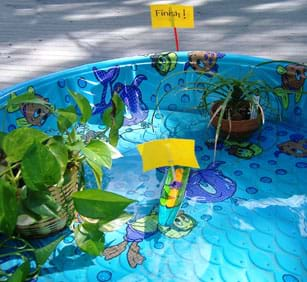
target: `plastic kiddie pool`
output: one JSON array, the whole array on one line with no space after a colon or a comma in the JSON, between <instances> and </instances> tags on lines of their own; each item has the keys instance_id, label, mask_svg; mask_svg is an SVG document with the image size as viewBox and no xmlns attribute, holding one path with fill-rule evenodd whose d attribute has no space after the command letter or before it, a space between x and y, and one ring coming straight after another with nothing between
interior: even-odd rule
<instances>
[{"instance_id":1,"label":"plastic kiddie pool","mask_svg":"<svg viewBox=\"0 0 307 282\"><path fill-rule=\"evenodd\" d=\"M307 281L307 210L306 181L307 161L306 95L296 96L287 90L306 90L305 75L307 70L294 64L276 62L255 70L259 78L283 90L274 106L283 112L283 122L275 122L275 117L268 112L262 131L243 144L219 144L216 163L212 160L213 152L210 140L213 136L211 130L207 128L208 117L200 115L195 109L200 100L201 91L185 91L185 85L197 80L201 69L239 77L266 59L210 52L168 52L158 54L100 62L71 69L39 78L2 90L0 97L0 106L4 105L12 93L19 95L32 88L36 95L49 100L58 107L64 107L72 103L67 88L85 95L92 104L94 117L87 126L79 127L87 139L102 132L104 126L101 122L101 115L110 105L111 93L118 92L126 105L126 115L124 125L120 133L119 149L125 157L115 161L111 170L105 171L103 187L139 201L127 209L134 216L127 224L117 231L106 234L106 252L95 258L82 253L76 246L72 234L68 234L44 266L38 281L288 281ZM197 156L201 169L191 171L185 200L182 206L180 219L168 233L162 234L151 223L156 221L162 179L165 172L163 168L143 173L141 160L136 149L136 145L151 140L169 137L195 139ZM51 134L56 133L55 121L39 108L32 114L25 108L8 113L1 109L1 131L10 131L19 126L32 126ZM87 175L89 186L93 179L92 175ZM154 111L158 101L159 111ZM289 73L294 70L295 75Z\"/></svg>"}]
</instances>

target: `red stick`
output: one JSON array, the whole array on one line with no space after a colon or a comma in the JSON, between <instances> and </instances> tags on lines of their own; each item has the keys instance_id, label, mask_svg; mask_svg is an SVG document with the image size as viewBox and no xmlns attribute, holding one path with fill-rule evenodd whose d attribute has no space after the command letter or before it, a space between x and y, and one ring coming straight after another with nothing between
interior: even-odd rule
<instances>
[{"instance_id":1,"label":"red stick","mask_svg":"<svg viewBox=\"0 0 307 282\"><path fill-rule=\"evenodd\" d=\"M176 47L176 51L179 51L179 40L177 30L175 26L174 28L174 32Z\"/></svg>"}]
</instances>

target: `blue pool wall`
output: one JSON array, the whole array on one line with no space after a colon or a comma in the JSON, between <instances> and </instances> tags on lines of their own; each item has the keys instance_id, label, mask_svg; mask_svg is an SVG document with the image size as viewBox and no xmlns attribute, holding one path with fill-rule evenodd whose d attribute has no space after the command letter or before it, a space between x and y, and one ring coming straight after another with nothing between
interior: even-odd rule
<instances>
[{"instance_id":1,"label":"blue pool wall","mask_svg":"<svg viewBox=\"0 0 307 282\"><path fill-rule=\"evenodd\" d=\"M133 102L144 110L154 109L160 98L164 97L160 105L160 110L183 111L191 111L195 110L200 101L201 91L184 91L182 87L196 81L211 79L205 75L200 78L199 73L188 63L194 51L190 52L167 52L134 57L116 59L89 64L44 76L1 90L0 95L0 107L1 131L10 131L19 126L15 121L25 116L21 109L9 113L3 108L12 93L19 95L28 91L29 87L33 87L35 94L47 99L59 109L68 106L72 101L67 89L83 94L90 102L93 107L101 101L102 93L106 95L104 100L108 104L115 89L119 84L121 91L124 87L128 94L133 96L126 98L127 109L133 111ZM271 85L282 88L284 84L282 76L278 71L278 67L283 66L285 70L289 65L295 65L288 62L275 62L258 67L254 67L259 63L271 60L260 58L234 54L227 54L203 51L201 54L204 58L200 65L207 64L213 67L211 71L234 77L240 77L252 68L256 74L257 78L265 81ZM303 110L307 105L307 99L305 93L298 98L294 93L286 94L288 103L286 108L282 102L282 98L276 96L273 103L266 112L266 119L276 119L275 108L281 109L283 122L295 127L305 127L307 115ZM95 69L104 72L112 71L115 67L112 79L103 85L95 75ZM307 70L303 69L298 72L290 84L298 81L303 85L299 91L306 91L305 75ZM51 117L41 126L41 130L56 129L55 120ZM91 123L96 124L101 124L101 115L97 114L92 118ZM176 58L176 64L171 64L167 67L163 64L169 58ZM165 72L158 71L155 64L158 58L161 68Z\"/></svg>"}]
</instances>

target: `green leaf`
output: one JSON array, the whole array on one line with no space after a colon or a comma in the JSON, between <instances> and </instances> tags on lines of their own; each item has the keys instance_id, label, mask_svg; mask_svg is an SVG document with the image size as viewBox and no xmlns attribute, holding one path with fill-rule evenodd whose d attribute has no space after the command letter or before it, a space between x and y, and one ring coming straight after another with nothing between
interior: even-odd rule
<instances>
[{"instance_id":1,"label":"green leaf","mask_svg":"<svg viewBox=\"0 0 307 282\"><path fill-rule=\"evenodd\" d=\"M122 227L126 222L132 218L132 215L127 213L123 213L117 218L111 221L107 222L103 221L99 221L99 230L103 232L112 232Z\"/></svg>"},{"instance_id":2,"label":"green leaf","mask_svg":"<svg viewBox=\"0 0 307 282\"><path fill-rule=\"evenodd\" d=\"M61 208L61 207L47 191L42 192L40 191L38 192L29 190L28 193L27 197L23 202L26 208L35 214L42 216L52 217L59 218L58 213Z\"/></svg>"},{"instance_id":3,"label":"green leaf","mask_svg":"<svg viewBox=\"0 0 307 282\"><path fill-rule=\"evenodd\" d=\"M6 234L11 235L14 231L17 220L17 207L16 188L11 185L11 184L0 178L0 231L5 233Z\"/></svg>"},{"instance_id":4,"label":"green leaf","mask_svg":"<svg viewBox=\"0 0 307 282\"><path fill-rule=\"evenodd\" d=\"M102 219L106 221L110 221L117 218L122 214L124 209L130 204L135 201L113 193L100 190L85 190L83 191L75 192L72 196L75 206L76 210L82 215L86 217L97 219Z\"/></svg>"},{"instance_id":5,"label":"green leaf","mask_svg":"<svg viewBox=\"0 0 307 282\"><path fill-rule=\"evenodd\" d=\"M71 96L72 96L79 108L81 113L81 123L85 123L90 119L91 115L91 107L87 99L82 95L78 93L71 90L68 90Z\"/></svg>"},{"instance_id":6,"label":"green leaf","mask_svg":"<svg viewBox=\"0 0 307 282\"><path fill-rule=\"evenodd\" d=\"M5 136L3 140L3 149L6 155L9 162L15 162L20 161L23 157L25 153L34 142L34 141L40 143L48 139L49 137L48 135L36 129L32 128L19 128L12 131Z\"/></svg>"},{"instance_id":7,"label":"green leaf","mask_svg":"<svg viewBox=\"0 0 307 282\"><path fill-rule=\"evenodd\" d=\"M76 128L72 128L72 129L69 134L69 137L72 138L70 139L74 141L78 139L77 138Z\"/></svg>"},{"instance_id":8,"label":"green leaf","mask_svg":"<svg viewBox=\"0 0 307 282\"><path fill-rule=\"evenodd\" d=\"M108 143L105 143L108 147L110 150L111 154L111 158L114 159L120 158L123 157L123 156L119 150L115 147L112 145Z\"/></svg>"},{"instance_id":9,"label":"green leaf","mask_svg":"<svg viewBox=\"0 0 307 282\"><path fill-rule=\"evenodd\" d=\"M86 222L83 223L77 226L74 233L75 233L75 239L77 244L81 250L91 255L96 256L100 255L101 253L104 249L104 243L105 241L103 232L99 231L98 226L97 224L93 224Z\"/></svg>"},{"instance_id":10,"label":"green leaf","mask_svg":"<svg viewBox=\"0 0 307 282\"><path fill-rule=\"evenodd\" d=\"M34 143L30 147L25 154L23 159L21 163L21 169L24 180L28 188L37 191L44 189L48 187L56 184L60 181L61 177L61 166L59 162L52 152L45 146L39 143Z\"/></svg>"},{"instance_id":11,"label":"green leaf","mask_svg":"<svg viewBox=\"0 0 307 282\"><path fill-rule=\"evenodd\" d=\"M28 225L36 222L37 221L42 219L42 216L35 213L28 209L25 202L27 201L27 196L28 192L27 191L21 200L20 203L18 210L18 214L17 223L19 225ZM27 188L26 188L22 190L29 190ZM29 191L30 193L31 191L30 189Z\"/></svg>"},{"instance_id":12,"label":"green leaf","mask_svg":"<svg viewBox=\"0 0 307 282\"><path fill-rule=\"evenodd\" d=\"M117 93L115 91L112 97L112 105L110 108L106 109L102 117L103 122L110 130L109 138L110 142L113 146L116 146L118 142L119 136L119 130L122 126L124 121L125 108L125 104Z\"/></svg>"},{"instance_id":13,"label":"green leaf","mask_svg":"<svg viewBox=\"0 0 307 282\"><path fill-rule=\"evenodd\" d=\"M103 114L102 119L103 124L104 124L109 128L111 128L113 123L112 111L112 107L110 107L106 109Z\"/></svg>"},{"instance_id":14,"label":"green leaf","mask_svg":"<svg viewBox=\"0 0 307 282\"><path fill-rule=\"evenodd\" d=\"M109 136L109 140L110 144L114 145L112 146L117 146L119 138L119 133L118 129L114 128L111 128L110 131Z\"/></svg>"},{"instance_id":15,"label":"green leaf","mask_svg":"<svg viewBox=\"0 0 307 282\"><path fill-rule=\"evenodd\" d=\"M56 240L45 246L35 250L34 253L36 260L39 266L41 266L44 264L55 249L58 244L63 240L64 236L61 236Z\"/></svg>"},{"instance_id":16,"label":"green leaf","mask_svg":"<svg viewBox=\"0 0 307 282\"><path fill-rule=\"evenodd\" d=\"M23 104L30 103L42 105L52 108L51 107L50 103L41 97L36 95L33 88L29 88L28 92L26 92L18 96L17 97L15 93L13 93L8 101L7 108L9 112L12 112L17 110L17 107Z\"/></svg>"},{"instance_id":17,"label":"green leaf","mask_svg":"<svg viewBox=\"0 0 307 282\"><path fill-rule=\"evenodd\" d=\"M16 270L13 274L12 277L11 275L7 281L8 282L22 282L26 281L26 279L30 271L30 264L28 260L26 258L25 260Z\"/></svg>"},{"instance_id":18,"label":"green leaf","mask_svg":"<svg viewBox=\"0 0 307 282\"><path fill-rule=\"evenodd\" d=\"M111 168L112 164L111 152L110 148L105 142L98 140L91 140L89 144L85 145L87 146L81 150L87 160L91 161L95 163L100 166Z\"/></svg>"},{"instance_id":19,"label":"green leaf","mask_svg":"<svg viewBox=\"0 0 307 282\"><path fill-rule=\"evenodd\" d=\"M67 148L64 143L63 145L63 139L62 141L58 138L51 138L48 142L48 147L52 154L55 156L59 163L61 167L61 175L63 175L66 169L68 160L68 152Z\"/></svg>"},{"instance_id":20,"label":"green leaf","mask_svg":"<svg viewBox=\"0 0 307 282\"><path fill-rule=\"evenodd\" d=\"M123 157L123 156L119 150L115 147L109 143L102 141L100 141L104 143L109 150L111 155L112 160L113 159L117 159Z\"/></svg>"},{"instance_id":21,"label":"green leaf","mask_svg":"<svg viewBox=\"0 0 307 282\"><path fill-rule=\"evenodd\" d=\"M111 128L119 129L123 124L125 111L125 105L119 95L115 92L112 98L112 106L105 111L102 118L105 125Z\"/></svg>"},{"instance_id":22,"label":"green leaf","mask_svg":"<svg viewBox=\"0 0 307 282\"><path fill-rule=\"evenodd\" d=\"M30 104L28 103L42 105L51 109L52 109L51 105L50 103L39 96L32 96L27 93L19 96L17 96L13 98L8 101L8 106L11 109L19 105L24 104Z\"/></svg>"},{"instance_id":23,"label":"green leaf","mask_svg":"<svg viewBox=\"0 0 307 282\"><path fill-rule=\"evenodd\" d=\"M97 185L96 189L97 188L101 188L102 184L102 178L103 174L102 167L99 165L98 165L94 162L88 159L87 162L90 167L92 170L94 174L94 175Z\"/></svg>"},{"instance_id":24,"label":"green leaf","mask_svg":"<svg viewBox=\"0 0 307 282\"><path fill-rule=\"evenodd\" d=\"M77 141L69 145L67 144L66 146L69 150L74 151L78 151L82 150L86 146L84 142L80 141Z\"/></svg>"},{"instance_id":25,"label":"green leaf","mask_svg":"<svg viewBox=\"0 0 307 282\"><path fill-rule=\"evenodd\" d=\"M0 149L4 148L3 147L3 144L4 138L6 135L6 133L2 132L0 132Z\"/></svg>"},{"instance_id":26,"label":"green leaf","mask_svg":"<svg viewBox=\"0 0 307 282\"><path fill-rule=\"evenodd\" d=\"M76 122L77 122L78 118L75 108L72 106L68 106L67 108L63 109L57 109L56 112L58 118L57 119L57 125L60 132L62 133L66 131Z\"/></svg>"}]
</instances>

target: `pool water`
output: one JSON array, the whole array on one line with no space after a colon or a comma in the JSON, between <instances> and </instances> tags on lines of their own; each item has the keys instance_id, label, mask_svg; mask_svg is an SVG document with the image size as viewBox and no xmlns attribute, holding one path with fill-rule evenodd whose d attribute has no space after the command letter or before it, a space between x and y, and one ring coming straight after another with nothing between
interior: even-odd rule
<instances>
[{"instance_id":1,"label":"pool water","mask_svg":"<svg viewBox=\"0 0 307 282\"><path fill-rule=\"evenodd\" d=\"M68 235L50 258L44 267L38 281L209 281L307 281L307 198L306 194L307 180L306 176L307 160L303 157L295 157L291 148L301 143L302 150L306 149L307 129L292 128L283 124L265 123L261 133L256 135L246 144L220 144L215 164L213 160L213 151L210 142L214 134L211 128L206 128L207 121L197 113L162 111L155 114L153 129L150 122L153 112L150 111L147 119L140 124L122 128L119 148L125 158L115 160L111 171L106 170L104 176L104 185L107 189L139 201L129 207L128 211L133 213L133 218L119 230L106 234L106 249L104 255L94 258L83 253L76 247L72 233ZM185 199L181 209L182 221L177 224L192 223L184 233L182 225L174 227L178 232L162 233L156 228L157 212L162 181L166 170L163 168L143 173L141 159L136 149L136 144L156 139L169 137L187 138L196 140L196 153L200 166L200 170L192 170ZM143 224L147 231L133 237L131 233ZM99 127L94 126L89 129L92 134L99 131ZM87 174L89 187L94 179ZM289 146L277 146L284 143Z\"/></svg>"}]
</instances>

